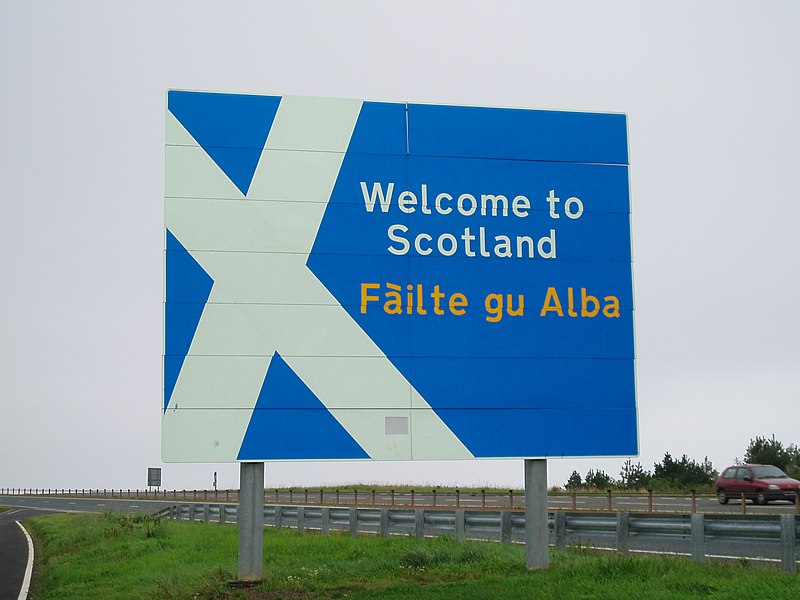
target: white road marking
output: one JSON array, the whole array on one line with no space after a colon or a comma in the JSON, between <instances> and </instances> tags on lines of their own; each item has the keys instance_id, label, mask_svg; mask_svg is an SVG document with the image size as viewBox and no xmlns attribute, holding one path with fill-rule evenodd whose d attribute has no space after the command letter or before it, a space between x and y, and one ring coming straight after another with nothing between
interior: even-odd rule
<instances>
[{"instance_id":1,"label":"white road marking","mask_svg":"<svg viewBox=\"0 0 800 600\"><path fill-rule=\"evenodd\" d=\"M34 557L34 548L32 540L26 529L24 527L19 521L15 521L17 525L21 528L27 540L28 546L28 559L23 581L18 598L18 600L26 600L27 598L31 580Z\"/></svg>"}]
</instances>

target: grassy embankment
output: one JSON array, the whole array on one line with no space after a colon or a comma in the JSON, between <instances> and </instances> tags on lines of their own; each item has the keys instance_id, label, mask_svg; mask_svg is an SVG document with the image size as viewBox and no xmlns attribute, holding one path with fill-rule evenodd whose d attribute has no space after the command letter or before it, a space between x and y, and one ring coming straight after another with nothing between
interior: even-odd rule
<instances>
[{"instance_id":1,"label":"grassy embankment","mask_svg":"<svg viewBox=\"0 0 800 600\"><path fill-rule=\"evenodd\" d=\"M682 558L602 556L579 550L551 551L551 569L529 573L524 567L524 547L493 543L459 542L446 538L419 540L406 537L379 538L309 533L299 535L290 530L265 531L264 583L250 590L229 589L225 583L236 575L237 528L157 521L150 517L81 514L41 517L25 522L38 544L37 564L39 574L34 583L34 597L41 600L55 599L214 598L414 598L503 599L528 598L565 600L578 599L661 599L800 598L800 576L790 576L768 568L744 565L696 565Z\"/></svg>"}]
</instances>

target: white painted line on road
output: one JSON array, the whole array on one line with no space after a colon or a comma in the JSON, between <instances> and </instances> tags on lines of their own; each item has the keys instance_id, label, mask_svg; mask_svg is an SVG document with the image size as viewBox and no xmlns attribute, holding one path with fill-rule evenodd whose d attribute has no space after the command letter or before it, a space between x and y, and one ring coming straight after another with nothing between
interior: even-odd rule
<instances>
[{"instance_id":1,"label":"white painted line on road","mask_svg":"<svg viewBox=\"0 0 800 600\"><path fill-rule=\"evenodd\" d=\"M620 501L615 504L620 505L625 505L640 506L644 507L644 504L640 502L628 502ZM670 504L660 503L653 503L653 506L656 507L660 506L663 507L669 507L674 506Z\"/></svg>"},{"instance_id":2,"label":"white painted line on road","mask_svg":"<svg viewBox=\"0 0 800 600\"><path fill-rule=\"evenodd\" d=\"M76 505L76 503L74 502L70 502L67 504L72 505Z\"/></svg>"},{"instance_id":3,"label":"white painted line on road","mask_svg":"<svg viewBox=\"0 0 800 600\"><path fill-rule=\"evenodd\" d=\"M18 598L18 600L26 600L27 598L31 580L34 557L34 548L32 540L26 529L24 527L19 521L15 521L17 525L21 528L27 540L28 546L28 559L23 581Z\"/></svg>"},{"instance_id":4,"label":"white painted line on road","mask_svg":"<svg viewBox=\"0 0 800 600\"><path fill-rule=\"evenodd\" d=\"M130 508L139 508L139 505L131 505L133 504L129 505Z\"/></svg>"}]
</instances>

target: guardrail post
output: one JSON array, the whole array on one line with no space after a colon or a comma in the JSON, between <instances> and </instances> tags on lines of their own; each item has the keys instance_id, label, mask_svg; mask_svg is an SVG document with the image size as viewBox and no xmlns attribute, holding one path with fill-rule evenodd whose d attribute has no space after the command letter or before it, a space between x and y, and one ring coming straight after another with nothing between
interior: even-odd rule
<instances>
[{"instance_id":1,"label":"guardrail post","mask_svg":"<svg viewBox=\"0 0 800 600\"><path fill-rule=\"evenodd\" d=\"M693 561L701 564L705 562L705 546L704 523L704 514L700 513L695 513L691 515L691 531L692 553L692 559Z\"/></svg>"},{"instance_id":2,"label":"guardrail post","mask_svg":"<svg viewBox=\"0 0 800 600\"><path fill-rule=\"evenodd\" d=\"M795 513L796 515L800 515L800 492L796 492L795 495L794 503L795 507Z\"/></svg>"},{"instance_id":3,"label":"guardrail post","mask_svg":"<svg viewBox=\"0 0 800 600\"><path fill-rule=\"evenodd\" d=\"M324 506L326 507L322 507L321 518L321 531L323 535L328 535L330 532L330 507Z\"/></svg>"},{"instance_id":4,"label":"guardrail post","mask_svg":"<svg viewBox=\"0 0 800 600\"><path fill-rule=\"evenodd\" d=\"M208 524L210 520L210 508L209 504L204 504L203 507L203 523Z\"/></svg>"},{"instance_id":5,"label":"guardrail post","mask_svg":"<svg viewBox=\"0 0 800 600\"><path fill-rule=\"evenodd\" d=\"M696 509L696 490L692 488L691 493L691 513L693 514L697 512Z\"/></svg>"},{"instance_id":6,"label":"guardrail post","mask_svg":"<svg viewBox=\"0 0 800 600\"><path fill-rule=\"evenodd\" d=\"M608 488L607 493L607 509L610 513L612 510L612 490Z\"/></svg>"},{"instance_id":7,"label":"guardrail post","mask_svg":"<svg viewBox=\"0 0 800 600\"><path fill-rule=\"evenodd\" d=\"M566 512L554 512L554 525L555 543L556 547L562 549L566 547Z\"/></svg>"},{"instance_id":8,"label":"guardrail post","mask_svg":"<svg viewBox=\"0 0 800 600\"><path fill-rule=\"evenodd\" d=\"M373 489L372 492L372 505L373 507L376 506L376 490Z\"/></svg>"},{"instance_id":9,"label":"guardrail post","mask_svg":"<svg viewBox=\"0 0 800 600\"><path fill-rule=\"evenodd\" d=\"M437 505L437 502L436 489L433 489L432 491L433 505L434 509Z\"/></svg>"},{"instance_id":10,"label":"guardrail post","mask_svg":"<svg viewBox=\"0 0 800 600\"><path fill-rule=\"evenodd\" d=\"M218 517L219 525L224 525L226 522L226 512L227 506L223 504L219 504L219 513Z\"/></svg>"},{"instance_id":11,"label":"guardrail post","mask_svg":"<svg viewBox=\"0 0 800 600\"><path fill-rule=\"evenodd\" d=\"M275 508L275 526L276 530L280 530L283 525L283 507L278 504Z\"/></svg>"},{"instance_id":12,"label":"guardrail post","mask_svg":"<svg viewBox=\"0 0 800 600\"><path fill-rule=\"evenodd\" d=\"M305 489L304 492L304 504L308 505L308 489Z\"/></svg>"},{"instance_id":13,"label":"guardrail post","mask_svg":"<svg viewBox=\"0 0 800 600\"><path fill-rule=\"evenodd\" d=\"M741 510L742 514L746 514L746 500L744 491L742 491L740 495L741 495Z\"/></svg>"},{"instance_id":14,"label":"guardrail post","mask_svg":"<svg viewBox=\"0 0 800 600\"><path fill-rule=\"evenodd\" d=\"M322 489L320 489L320 499L319 503L320 505L324 504L324 490Z\"/></svg>"},{"instance_id":15,"label":"guardrail post","mask_svg":"<svg viewBox=\"0 0 800 600\"><path fill-rule=\"evenodd\" d=\"M501 542L505 544L510 544L512 540L512 514L510 510L500 510L501 518Z\"/></svg>"},{"instance_id":16,"label":"guardrail post","mask_svg":"<svg viewBox=\"0 0 800 600\"><path fill-rule=\"evenodd\" d=\"M388 537L389 533L389 509L385 507L380 509L380 537L384 538Z\"/></svg>"},{"instance_id":17,"label":"guardrail post","mask_svg":"<svg viewBox=\"0 0 800 600\"><path fill-rule=\"evenodd\" d=\"M415 509L415 535L418 539L422 539L424 536L424 509Z\"/></svg>"},{"instance_id":18,"label":"guardrail post","mask_svg":"<svg viewBox=\"0 0 800 600\"><path fill-rule=\"evenodd\" d=\"M356 489L354 489L354 505L357 506L358 506L358 490Z\"/></svg>"},{"instance_id":19,"label":"guardrail post","mask_svg":"<svg viewBox=\"0 0 800 600\"><path fill-rule=\"evenodd\" d=\"M455 512L455 536L457 540L462 541L466 539L466 524L465 519L466 511L463 509L457 509Z\"/></svg>"},{"instance_id":20,"label":"guardrail post","mask_svg":"<svg viewBox=\"0 0 800 600\"><path fill-rule=\"evenodd\" d=\"M413 489L410 491L411 501L411 505L412 507L415 506L415 492Z\"/></svg>"},{"instance_id":21,"label":"guardrail post","mask_svg":"<svg viewBox=\"0 0 800 600\"><path fill-rule=\"evenodd\" d=\"M514 496L513 489L512 489L510 490L509 491L509 508L512 509L514 508Z\"/></svg>"},{"instance_id":22,"label":"guardrail post","mask_svg":"<svg viewBox=\"0 0 800 600\"><path fill-rule=\"evenodd\" d=\"M620 553L628 554L629 548L629 528L630 524L629 517L630 516L628 512L617 512L617 548Z\"/></svg>"},{"instance_id":23,"label":"guardrail post","mask_svg":"<svg viewBox=\"0 0 800 600\"><path fill-rule=\"evenodd\" d=\"M336 505L339 505L340 503L340 492L337 488L336 493Z\"/></svg>"},{"instance_id":24,"label":"guardrail post","mask_svg":"<svg viewBox=\"0 0 800 600\"><path fill-rule=\"evenodd\" d=\"M795 536L795 515L789 514L780 514L781 524L781 543L782 547L781 558L782 571L792 574L797 574Z\"/></svg>"},{"instance_id":25,"label":"guardrail post","mask_svg":"<svg viewBox=\"0 0 800 600\"><path fill-rule=\"evenodd\" d=\"M571 495L572 505L572 509L573 511L577 510L577 491L573 490Z\"/></svg>"},{"instance_id":26,"label":"guardrail post","mask_svg":"<svg viewBox=\"0 0 800 600\"><path fill-rule=\"evenodd\" d=\"M305 527L305 507L300 505L297 509L297 533L300 534L304 533Z\"/></svg>"},{"instance_id":27,"label":"guardrail post","mask_svg":"<svg viewBox=\"0 0 800 600\"><path fill-rule=\"evenodd\" d=\"M353 537L357 537L358 533L358 510L356 506L351 506L349 510L349 525L350 535Z\"/></svg>"},{"instance_id":28,"label":"guardrail post","mask_svg":"<svg viewBox=\"0 0 800 600\"><path fill-rule=\"evenodd\" d=\"M392 489L391 492L391 505L394 506L395 504L395 490Z\"/></svg>"},{"instance_id":29,"label":"guardrail post","mask_svg":"<svg viewBox=\"0 0 800 600\"><path fill-rule=\"evenodd\" d=\"M486 490L482 488L481 493L481 497L482 499L481 504L482 508L486 508ZM458 489L457 491L457 500L458 498Z\"/></svg>"}]
</instances>

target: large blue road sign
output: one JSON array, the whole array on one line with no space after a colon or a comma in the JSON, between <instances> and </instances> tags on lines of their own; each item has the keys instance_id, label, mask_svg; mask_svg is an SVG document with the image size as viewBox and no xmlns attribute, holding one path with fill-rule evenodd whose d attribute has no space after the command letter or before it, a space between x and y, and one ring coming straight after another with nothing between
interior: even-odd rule
<instances>
[{"instance_id":1,"label":"large blue road sign","mask_svg":"<svg viewBox=\"0 0 800 600\"><path fill-rule=\"evenodd\" d=\"M166 461L371 459L390 460L629 455L638 453L627 134L625 115L169 91L167 98L164 394L162 412L162 454Z\"/></svg>"}]
</instances>

